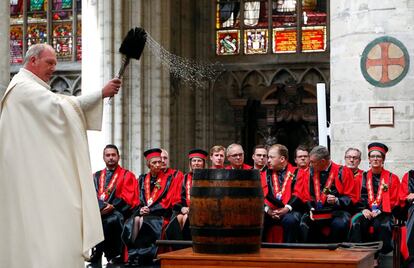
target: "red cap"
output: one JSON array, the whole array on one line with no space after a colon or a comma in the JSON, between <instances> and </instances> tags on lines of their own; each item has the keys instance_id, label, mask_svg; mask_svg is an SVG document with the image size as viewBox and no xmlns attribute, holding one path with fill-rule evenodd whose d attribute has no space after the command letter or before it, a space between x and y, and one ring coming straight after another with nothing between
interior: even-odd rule
<instances>
[{"instance_id":1,"label":"red cap","mask_svg":"<svg viewBox=\"0 0 414 268\"><path fill-rule=\"evenodd\" d=\"M193 149L189 151L188 158L190 159L196 157L200 158L204 160L206 160L208 155L209 154L205 151L201 149Z\"/></svg>"},{"instance_id":2,"label":"red cap","mask_svg":"<svg viewBox=\"0 0 414 268\"><path fill-rule=\"evenodd\" d=\"M161 154L162 150L158 148L152 148L154 149L150 149L144 152L144 155L147 160L149 160L154 157L161 157Z\"/></svg>"}]
</instances>

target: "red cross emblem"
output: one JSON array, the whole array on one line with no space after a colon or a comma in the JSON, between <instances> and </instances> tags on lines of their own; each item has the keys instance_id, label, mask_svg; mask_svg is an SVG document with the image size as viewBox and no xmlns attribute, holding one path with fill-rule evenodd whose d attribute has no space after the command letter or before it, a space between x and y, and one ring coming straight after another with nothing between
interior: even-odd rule
<instances>
[{"instance_id":1,"label":"red cross emblem","mask_svg":"<svg viewBox=\"0 0 414 268\"><path fill-rule=\"evenodd\" d=\"M409 58L408 53L404 45L399 41L391 37L381 37L371 42L364 50L361 60L361 68L364 76L367 81L376 86L382 87L386 87L394 85L400 81L407 73L409 65Z\"/></svg>"}]
</instances>

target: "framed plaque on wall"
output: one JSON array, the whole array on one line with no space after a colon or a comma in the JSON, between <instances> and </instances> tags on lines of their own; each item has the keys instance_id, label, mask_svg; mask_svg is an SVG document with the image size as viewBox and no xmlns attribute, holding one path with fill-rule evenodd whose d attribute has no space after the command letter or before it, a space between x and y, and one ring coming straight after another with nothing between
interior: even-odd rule
<instances>
[{"instance_id":1,"label":"framed plaque on wall","mask_svg":"<svg viewBox=\"0 0 414 268\"><path fill-rule=\"evenodd\" d=\"M390 106L388 107L369 107L369 122L370 126L394 126L394 107Z\"/></svg>"}]
</instances>

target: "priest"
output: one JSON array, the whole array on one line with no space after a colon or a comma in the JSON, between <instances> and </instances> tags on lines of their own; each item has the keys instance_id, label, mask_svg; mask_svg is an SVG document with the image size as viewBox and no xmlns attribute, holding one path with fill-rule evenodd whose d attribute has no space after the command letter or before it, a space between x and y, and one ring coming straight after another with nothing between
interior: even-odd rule
<instances>
[{"instance_id":1,"label":"priest","mask_svg":"<svg viewBox=\"0 0 414 268\"><path fill-rule=\"evenodd\" d=\"M118 79L113 79L101 90L77 97L62 96L51 92L48 83L56 67L57 61L54 49L46 44L37 44L30 47L25 56L24 65L11 81L0 103L0 182L2 186L0 196L0 209L2 213L0 224L0 259L1 267L15 268L28 267L55 267L84 268L84 257L91 248L103 240L102 226L93 182L90 178L92 173L90 163L86 130L100 130L102 121L102 98L111 97L118 92L122 82Z\"/></svg>"}]
</instances>

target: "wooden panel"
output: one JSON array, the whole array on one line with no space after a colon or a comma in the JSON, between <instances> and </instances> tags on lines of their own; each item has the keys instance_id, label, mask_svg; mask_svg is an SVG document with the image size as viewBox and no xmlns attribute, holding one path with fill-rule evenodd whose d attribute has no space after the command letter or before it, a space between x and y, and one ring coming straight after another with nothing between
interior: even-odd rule
<instances>
[{"instance_id":1,"label":"wooden panel","mask_svg":"<svg viewBox=\"0 0 414 268\"><path fill-rule=\"evenodd\" d=\"M374 252L342 250L340 249L332 251L319 249L261 249L260 253L250 254L231 254L227 255L207 254L203 254L193 253L192 248L188 248L181 250L167 253L159 255L162 268L187 268L194 267L201 268L224 267L234 268L239 267L281 267L292 268L296 267L319 268L329 267L330 268L373 267L374 261Z\"/></svg>"}]
</instances>

